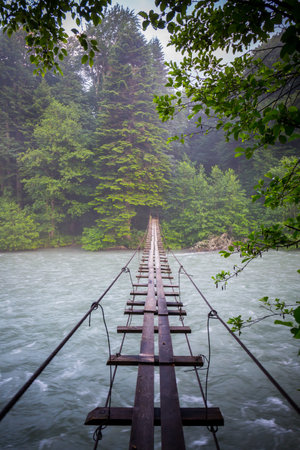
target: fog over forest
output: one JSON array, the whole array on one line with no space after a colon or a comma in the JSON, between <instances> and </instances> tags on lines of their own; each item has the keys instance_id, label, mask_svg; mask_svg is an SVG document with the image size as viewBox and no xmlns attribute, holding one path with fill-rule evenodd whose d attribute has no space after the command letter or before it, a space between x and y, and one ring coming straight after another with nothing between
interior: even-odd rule
<instances>
[{"instance_id":1,"label":"fog over forest","mask_svg":"<svg viewBox=\"0 0 300 450\"><path fill-rule=\"evenodd\" d=\"M87 27L86 35L98 43L99 53L95 53L93 65L81 64L86 57L76 38L70 37L66 46L67 54L60 65L65 76L48 71L44 78L33 73L22 30L9 38L3 33L0 38L1 89L0 112L2 126L0 131L1 185L1 213L0 250L11 250L79 244L90 251L120 246L135 247L146 226L150 212L159 213L166 240L174 248L190 247L202 240L227 233L230 239L241 239L261 223L270 224L284 220L292 212L282 207L273 210L264 208L261 202L252 203L253 186L268 171L278 174L282 173L284 161L299 156L299 149L296 143L278 144L274 148L257 150L249 161L243 156L235 158L234 150L239 143L232 139L226 142L223 130L216 130L216 120L205 116L204 112L189 120L187 110L177 113L171 121L161 122L153 102L153 96L173 93L171 87L166 87L167 73L161 45L157 38L146 41L134 12L117 5L110 9L100 25ZM168 137L188 135L183 144L178 141L167 142ZM204 128L196 128L195 123L201 114ZM273 63L280 55L273 51L269 64ZM273 45L271 40L264 48Z\"/></svg>"}]
</instances>

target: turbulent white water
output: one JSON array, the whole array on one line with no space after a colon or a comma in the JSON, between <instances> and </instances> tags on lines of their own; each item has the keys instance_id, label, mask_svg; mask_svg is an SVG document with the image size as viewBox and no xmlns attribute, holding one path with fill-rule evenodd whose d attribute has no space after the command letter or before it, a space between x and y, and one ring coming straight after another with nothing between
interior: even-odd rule
<instances>
[{"instance_id":1,"label":"turbulent white water","mask_svg":"<svg viewBox=\"0 0 300 450\"><path fill-rule=\"evenodd\" d=\"M2 408L100 296L129 258L130 252L111 252L91 253L76 249L57 249L0 254L0 271L1 283L0 306L1 346L0 403ZM40 450L93 449L93 428L82 425L90 409L105 404L109 380L109 368L105 365L108 355L106 337L101 313L99 309L93 313L91 327L85 323L0 424L0 449ZM220 407L226 423L217 433L221 449L241 450L245 449L282 450L296 448L299 441L299 419L287 403L217 320L211 320L210 328L212 351L208 388L208 404ZM246 271L230 283L226 291L215 288L210 277L221 269L231 268L235 261L221 259L218 253L178 253L181 262L224 321L233 315L255 316L265 314L256 300L263 296L278 297L292 304L298 300L299 276L296 271L300 266L300 252L272 252L252 263ZM300 401L298 342L291 338L289 329L273 324L274 318L243 331L241 338L295 401ZM184 324L191 326L193 332L190 338L195 355L208 353L206 324L208 309L186 277L180 276L182 299L188 314ZM118 351L121 335L116 334L116 327L127 323L123 313L125 302L129 299L130 281L128 274L124 274L102 302L111 336L112 352ZM118 371L113 393L113 406L133 406L137 368L120 367ZM185 368L177 368L177 376L181 406L202 406L200 393L193 374ZM131 429L126 427L108 427L104 432L99 449L127 449ZM186 445L188 449L215 449L214 441L205 427L185 427ZM136 335L127 337L123 354L139 353L139 339ZM174 354L188 354L183 336L177 335L174 339ZM136 259L130 267L133 277L139 263ZM178 264L170 257L176 280ZM142 316L134 318L134 324L142 324ZM156 434L156 448L160 448L158 428ZM179 325L178 318L172 317L171 324ZM201 380L205 381L205 372L200 372ZM156 389L156 400L158 405L160 395ZM157 386L159 379L157 371L156 376Z\"/></svg>"}]
</instances>

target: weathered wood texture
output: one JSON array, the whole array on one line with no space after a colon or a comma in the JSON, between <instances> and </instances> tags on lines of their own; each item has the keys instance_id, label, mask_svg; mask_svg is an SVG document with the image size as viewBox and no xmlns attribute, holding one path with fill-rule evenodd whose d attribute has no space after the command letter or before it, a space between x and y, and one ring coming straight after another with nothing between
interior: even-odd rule
<instances>
[{"instance_id":1,"label":"weathered wood texture","mask_svg":"<svg viewBox=\"0 0 300 450\"><path fill-rule=\"evenodd\" d=\"M121 366L125 365L138 366L134 406L130 408L107 407L99 407L89 413L85 423L89 425L126 425L131 426L129 449L146 450L154 450L154 426L161 426L161 450L184 450L185 446L183 430L183 426L219 426L225 424L219 408L180 408L175 370L175 366L200 367L204 364L201 356L184 355L180 356L174 355L171 334L178 333L191 334L191 329L186 326L170 326L169 316L186 316L186 311L182 309L183 305L180 301L179 285L172 285L171 271L161 241L158 219L150 219L147 238L137 277L137 283L133 284L132 299L126 302L130 308L125 310L126 315L143 315L143 324L139 326L118 326L118 333L141 333L140 350L139 355L112 355L107 362L108 365ZM160 408L154 408L154 366L159 366L160 384ZM155 337L158 333L158 354L154 354L155 342ZM166 297L173 297L174 301L166 301ZM136 300L138 296L144 296L146 299Z\"/></svg>"},{"instance_id":2,"label":"weathered wood texture","mask_svg":"<svg viewBox=\"0 0 300 450\"><path fill-rule=\"evenodd\" d=\"M133 408L120 407L102 408L98 407L91 411L87 416L85 424L90 425L100 425L102 424L124 426L132 424L133 416ZM180 408L181 419L184 426L220 426L224 425L224 420L219 408L214 407L210 408ZM161 426L161 412L160 408L154 408L154 426Z\"/></svg>"},{"instance_id":3,"label":"weathered wood texture","mask_svg":"<svg viewBox=\"0 0 300 450\"><path fill-rule=\"evenodd\" d=\"M203 360L201 356L178 356L166 354L155 355L151 355L146 353L141 353L138 355L111 355L111 358L107 360L107 365L144 365L167 366L165 365L174 366L203 366Z\"/></svg>"},{"instance_id":4,"label":"weathered wood texture","mask_svg":"<svg viewBox=\"0 0 300 450\"><path fill-rule=\"evenodd\" d=\"M117 328L117 332L120 333L141 333L144 327L140 326L118 326ZM170 326L170 332L173 333L191 333L191 328L187 326ZM154 333L158 333L158 326L154 326Z\"/></svg>"},{"instance_id":5,"label":"weathered wood texture","mask_svg":"<svg viewBox=\"0 0 300 450\"><path fill-rule=\"evenodd\" d=\"M140 449L151 450L154 446L154 365L145 365L139 364L136 387L135 400L132 418L132 424L129 449ZM154 244L153 223L149 228L150 234L148 238L151 242L148 260L148 286L146 294L145 310L140 350L140 354L150 359L154 359L154 315L156 311L156 300L154 282Z\"/></svg>"}]
</instances>

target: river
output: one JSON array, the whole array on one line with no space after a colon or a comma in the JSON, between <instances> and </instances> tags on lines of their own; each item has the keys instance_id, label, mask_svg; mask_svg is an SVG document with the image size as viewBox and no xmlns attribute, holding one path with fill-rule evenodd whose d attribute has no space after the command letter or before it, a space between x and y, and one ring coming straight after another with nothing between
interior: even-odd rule
<instances>
[{"instance_id":1,"label":"river","mask_svg":"<svg viewBox=\"0 0 300 450\"><path fill-rule=\"evenodd\" d=\"M0 408L4 406L100 296L130 257L130 252L86 252L80 249L68 248L0 254L0 272L1 282L0 305L1 345ZM77 450L92 449L94 427L84 426L85 417L90 410L105 403L109 380L109 369L105 364L108 357L106 334L100 309L92 313L91 327L86 321L0 424L0 448L19 450ZM210 320L211 362L208 383L208 405L220 407L226 424L217 431L220 448L229 450L282 450L296 448L299 441L299 418L277 391L217 320ZM223 320L238 314L255 317L264 313L257 300L263 296L278 297L290 303L298 302L299 282L300 252L271 252L250 264L246 271L230 282L226 290L216 289L210 277L221 269L231 268L237 259L221 259L217 252L197 253L176 252L178 258ZM292 338L288 328L274 325L274 318L244 330L241 339L295 401L300 402L299 358L298 354L299 342ZM193 329L190 339L195 354L208 354L207 333L207 307L186 276L180 275L181 297L188 315L184 322ZM124 273L102 301L111 341L112 353L118 352L121 336L116 333L116 327L127 323L123 312L131 287L129 273ZM137 368L120 367L118 372L113 392L112 406L133 406ZM176 372L181 406L201 406L199 389L192 372L179 367ZM107 427L98 449L127 449L130 433L129 427ZM214 449L215 445L208 429L199 427L185 427L186 449ZM140 352L137 335L127 337L123 354ZM174 354L188 354L183 336L174 336ZM178 265L172 256L168 258L177 280ZM137 257L130 266L132 277L136 272L138 262ZM156 429L156 447L159 450L159 429ZM139 315L133 324L141 324L142 320ZM205 382L205 372L201 371L200 378ZM178 319L172 318L172 325L179 324ZM160 400L156 388L156 403ZM156 384L160 380L156 370Z\"/></svg>"}]
</instances>

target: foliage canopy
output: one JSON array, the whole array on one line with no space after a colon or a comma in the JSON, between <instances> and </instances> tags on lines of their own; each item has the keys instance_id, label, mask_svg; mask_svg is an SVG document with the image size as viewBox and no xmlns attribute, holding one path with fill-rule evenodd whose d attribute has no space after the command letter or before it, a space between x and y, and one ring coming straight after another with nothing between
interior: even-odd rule
<instances>
[{"instance_id":1,"label":"foliage canopy","mask_svg":"<svg viewBox=\"0 0 300 450\"><path fill-rule=\"evenodd\" d=\"M93 40L88 40L86 33L78 31L82 24L91 22L96 26L101 22L106 6L111 5L111 0L58 0L54 1L40 0L22 1L24 0L0 0L0 24L9 37L18 30L23 29L26 34L26 43L29 48L31 62L37 66L37 72L43 74L52 68L57 71L61 72L60 63L67 54L66 46L68 38L64 22L69 15L75 21L76 25L71 31L75 34L80 44L86 52L82 59L83 63L89 61L92 66L93 59L97 50L97 41Z\"/></svg>"},{"instance_id":2,"label":"foliage canopy","mask_svg":"<svg viewBox=\"0 0 300 450\"><path fill-rule=\"evenodd\" d=\"M216 129L223 129L226 139L234 138L238 143L235 156L244 155L248 160L260 149L287 144L299 138L300 118L299 104L300 70L300 13L298 0L229 0L222 2L215 0L189 1L172 1L156 0L155 4L161 11L140 12L145 30L150 24L155 28L167 28L170 34L170 42L183 56L181 63L170 62L168 84L176 93L156 97L157 108L163 121L173 118L181 110L188 110L190 120L194 120L196 132L208 128L203 121L204 114ZM254 228L246 241L236 242L223 254L226 258L237 251L242 257L242 267L235 267L233 275L223 271L215 277L216 283L224 282L241 271L254 258L271 248L290 248L300 243L300 217L299 212L300 190L300 159L297 157L283 163L284 170L279 176L269 171L263 180L259 180L253 200L262 202L264 206L273 209L283 207L291 212L284 222ZM224 62L224 52L232 54L232 62ZM292 328L295 337L299 335L297 326ZM181 135L182 142L185 136Z\"/></svg>"}]
</instances>

